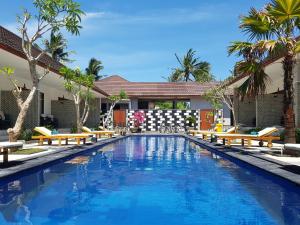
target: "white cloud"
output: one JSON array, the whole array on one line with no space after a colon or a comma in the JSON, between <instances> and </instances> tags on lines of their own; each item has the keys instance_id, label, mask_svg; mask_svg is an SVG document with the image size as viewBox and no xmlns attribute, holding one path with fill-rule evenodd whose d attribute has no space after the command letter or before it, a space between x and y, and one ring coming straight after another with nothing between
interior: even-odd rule
<instances>
[{"instance_id":1,"label":"white cloud","mask_svg":"<svg viewBox=\"0 0 300 225\"><path fill-rule=\"evenodd\" d=\"M88 12L82 17L82 21L84 21L92 19L103 18L105 16L105 12Z\"/></svg>"},{"instance_id":2,"label":"white cloud","mask_svg":"<svg viewBox=\"0 0 300 225\"><path fill-rule=\"evenodd\" d=\"M84 16L83 21L84 25L94 24L95 25L103 24L118 25L173 25L199 22L207 20L215 16L213 13L206 11L198 9L182 9L172 8L174 9L164 10L140 12L135 14L124 14L112 12L89 12Z\"/></svg>"}]
</instances>

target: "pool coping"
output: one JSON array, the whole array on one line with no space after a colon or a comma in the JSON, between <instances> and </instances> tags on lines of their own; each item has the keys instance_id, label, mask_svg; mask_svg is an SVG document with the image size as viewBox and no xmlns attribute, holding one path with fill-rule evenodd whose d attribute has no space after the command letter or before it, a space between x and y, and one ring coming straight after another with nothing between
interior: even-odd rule
<instances>
[{"instance_id":1,"label":"pool coping","mask_svg":"<svg viewBox=\"0 0 300 225\"><path fill-rule=\"evenodd\" d=\"M72 157L80 154L86 151L92 151L93 149L97 149L106 145L117 141L125 138L128 136L121 136L119 137L111 138L109 139L101 140L93 144L82 145L78 146L70 146L64 147L54 152L50 152L42 156L34 156L26 159L14 160L14 162L19 163L18 165L6 168L0 168L0 179L11 178L9 177L15 176L19 174L45 166L48 164L55 163L63 160L69 157Z\"/></svg>"},{"instance_id":2,"label":"pool coping","mask_svg":"<svg viewBox=\"0 0 300 225\"><path fill-rule=\"evenodd\" d=\"M218 153L222 156L223 155L238 160L268 173L276 176L292 183L300 187L300 175L296 173L291 172L283 168L288 166L292 166L292 164L273 159L267 157L262 154L247 152L241 148L235 147L228 147L214 143L209 142L186 135L183 135L187 138L198 144L202 147L208 150L213 152Z\"/></svg>"},{"instance_id":3,"label":"pool coping","mask_svg":"<svg viewBox=\"0 0 300 225\"><path fill-rule=\"evenodd\" d=\"M300 187L300 175L286 170L283 167L288 166L293 165L291 164L265 157L265 156L254 153L245 152L241 154L242 149L235 147L227 148L229 147L222 146L199 139L195 137L184 134L146 134L143 133L139 134L131 134L124 136L117 137L109 139L101 140L94 144L90 145L86 145L67 147L57 151L42 156L38 156L21 160L17 160L15 161L21 164L3 169L0 169L0 179L10 178L19 174L25 173L31 170L35 170L45 166L48 164L55 163L62 161L69 157L73 157L87 151L92 151L109 144L128 137L133 136L175 136L187 138L195 143L208 150L217 154L225 156L245 163L249 165L293 183Z\"/></svg>"}]
</instances>

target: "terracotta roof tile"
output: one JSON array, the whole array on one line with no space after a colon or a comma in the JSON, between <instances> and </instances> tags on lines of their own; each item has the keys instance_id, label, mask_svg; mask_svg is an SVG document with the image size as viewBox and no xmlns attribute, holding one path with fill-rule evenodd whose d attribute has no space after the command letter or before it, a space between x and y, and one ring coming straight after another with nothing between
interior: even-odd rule
<instances>
[{"instance_id":1,"label":"terracotta roof tile","mask_svg":"<svg viewBox=\"0 0 300 225\"><path fill-rule=\"evenodd\" d=\"M22 49L22 39L17 35L8 30L1 26L0 27L0 48L1 48L9 52L22 58L26 59L26 57ZM59 75L61 75L58 70L64 65L58 62L53 59L48 55L44 55L39 61L39 65L46 68L46 67L50 68L51 71ZM104 96L108 96L108 94L104 91L96 86L92 89L97 92L104 95ZM36 56L41 52L38 48L33 48L33 55Z\"/></svg>"},{"instance_id":2,"label":"terracotta roof tile","mask_svg":"<svg viewBox=\"0 0 300 225\"><path fill-rule=\"evenodd\" d=\"M22 46L22 39L17 35L8 30L1 26L0 27L0 48L2 48L16 55L25 59L25 54L23 53ZM45 66L49 67L50 65L51 70L55 72L58 72L60 68L64 65L54 60L48 55L44 55L39 61L40 66L46 67ZM33 55L36 56L41 52L38 48L33 48Z\"/></svg>"},{"instance_id":3,"label":"terracotta roof tile","mask_svg":"<svg viewBox=\"0 0 300 225\"><path fill-rule=\"evenodd\" d=\"M107 78L97 81L95 85L111 95L118 94L122 89L126 92L129 97L169 97L176 98L176 97L180 98L194 96L199 96L204 94L211 87L216 85L215 81L210 83L201 84L194 82L182 82L178 83L160 82L130 82L124 79L119 76L112 76Z\"/></svg>"}]
</instances>

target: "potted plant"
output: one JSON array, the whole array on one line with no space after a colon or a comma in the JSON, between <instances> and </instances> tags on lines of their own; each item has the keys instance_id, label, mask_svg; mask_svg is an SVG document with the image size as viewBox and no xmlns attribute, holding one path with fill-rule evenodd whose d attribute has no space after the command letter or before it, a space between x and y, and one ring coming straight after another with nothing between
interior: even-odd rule
<instances>
[{"instance_id":1,"label":"potted plant","mask_svg":"<svg viewBox=\"0 0 300 225\"><path fill-rule=\"evenodd\" d=\"M190 116L186 118L186 121L189 127L195 127L196 123L196 118L194 116Z\"/></svg>"},{"instance_id":2,"label":"potted plant","mask_svg":"<svg viewBox=\"0 0 300 225\"><path fill-rule=\"evenodd\" d=\"M144 112L140 111L138 111L133 114L134 128L131 128L131 132L134 133L140 133L142 131L140 127L143 122L145 121L145 117Z\"/></svg>"}]
</instances>

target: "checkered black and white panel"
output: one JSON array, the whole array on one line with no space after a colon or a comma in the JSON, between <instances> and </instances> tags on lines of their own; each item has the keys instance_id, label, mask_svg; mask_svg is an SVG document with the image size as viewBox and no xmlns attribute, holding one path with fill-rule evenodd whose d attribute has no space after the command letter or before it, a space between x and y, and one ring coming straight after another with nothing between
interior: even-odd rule
<instances>
[{"instance_id":1,"label":"checkered black and white panel","mask_svg":"<svg viewBox=\"0 0 300 225\"><path fill-rule=\"evenodd\" d=\"M137 110L144 112L145 116L145 121L141 126L142 130L145 131L157 131L159 130L161 126L174 126L172 127L179 126L184 127L188 126L186 119L191 116L195 117L197 122L196 127L200 126L199 125L199 114L197 110ZM134 127L133 115L135 111L129 111L128 114L128 121L130 128Z\"/></svg>"}]
</instances>

